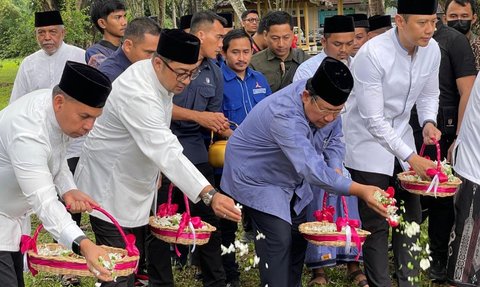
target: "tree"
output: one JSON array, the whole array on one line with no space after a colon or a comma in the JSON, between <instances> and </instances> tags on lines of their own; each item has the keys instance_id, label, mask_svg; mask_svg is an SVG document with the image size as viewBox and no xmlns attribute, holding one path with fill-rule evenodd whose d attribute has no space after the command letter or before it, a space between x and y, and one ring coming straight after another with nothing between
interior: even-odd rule
<instances>
[{"instance_id":1,"label":"tree","mask_svg":"<svg viewBox=\"0 0 480 287\"><path fill-rule=\"evenodd\" d=\"M385 14L384 0L369 0L368 8L369 12L368 10L369 15L381 15Z\"/></svg>"},{"instance_id":2,"label":"tree","mask_svg":"<svg viewBox=\"0 0 480 287\"><path fill-rule=\"evenodd\" d=\"M229 0L229 1L231 5L238 17L238 19L241 19L241 16L243 12L247 10L245 6L243 1L241 0Z\"/></svg>"}]
</instances>

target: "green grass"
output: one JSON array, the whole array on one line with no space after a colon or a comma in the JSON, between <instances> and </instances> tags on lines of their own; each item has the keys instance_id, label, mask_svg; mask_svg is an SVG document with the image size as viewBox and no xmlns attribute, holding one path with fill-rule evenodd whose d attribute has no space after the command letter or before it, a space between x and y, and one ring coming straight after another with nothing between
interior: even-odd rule
<instances>
[{"instance_id":1,"label":"green grass","mask_svg":"<svg viewBox=\"0 0 480 287\"><path fill-rule=\"evenodd\" d=\"M0 60L0 110L4 108L8 103L15 76L21 60L20 59ZM174 269L174 274L176 286L183 287L198 287L202 286L201 282L195 280L194 277L196 270L194 267L188 266L181 270ZM259 278L258 269L252 269L248 272L244 270L248 265L249 256L236 257L241 267L241 286L246 287L259 287ZM26 286L44 287L61 286L57 275L42 273L34 277L29 273L25 273L25 278ZM326 287L343 287L352 286L350 282L346 279L346 269L343 265L338 267L326 269L326 272L330 282ZM82 219L82 226L90 238L94 238L88 221L88 218L85 214ZM81 286L86 287L94 286L95 280L92 278L82 278L82 282ZM39 242L52 242L51 236L44 231L39 238ZM303 286L307 286L310 276L309 271L305 268L303 276ZM40 223L33 215L32 225L34 228ZM434 286L429 282L425 281L421 286ZM422 225L422 230L425 231L426 227ZM253 245L251 245L250 250L253 250Z\"/></svg>"},{"instance_id":2,"label":"green grass","mask_svg":"<svg viewBox=\"0 0 480 287\"><path fill-rule=\"evenodd\" d=\"M21 59L9 59L7 60L0 60L0 110L9 104L8 103L15 78Z\"/></svg>"}]
</instances>

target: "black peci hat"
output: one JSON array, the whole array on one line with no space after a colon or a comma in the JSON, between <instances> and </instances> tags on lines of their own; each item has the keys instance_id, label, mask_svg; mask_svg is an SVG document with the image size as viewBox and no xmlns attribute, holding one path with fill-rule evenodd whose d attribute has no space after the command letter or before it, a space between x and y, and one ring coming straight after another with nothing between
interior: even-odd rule
<instances>
[{"instance_id":1,"label":"black peci hat","mask_svg":"<svg viewBox=\"0 0 480 287\"><path fill-rule=\"evenodd\" d=\"M200 40L195 36L191 34L187 33L182 30L178 29L163 29L160 36L160 40L157 47L157 53L162 56L173 61L182 63L187 64L194 64L198 62L199 58L200 44Z\"/></svg>"},{"instance_id":2,"label":"black peci hat","mask_svg":"<svg viewBox=\"0 0 480 287\"><path fill-rule=\"evenodd\" d=\"M370 31L372 31L383 28L391 28L392 26L392 20L390 15L375 15L373 16L372 16L368 19L370 27Z\"/></svg>"},{"instance_id":3,"label":"black peci hat","mask_svg":"<svg viewBox=\"0 0 480 287\"><path fill-rule=\"evenodd\" d=\"M69 96L91 107L97 108L101 108L104 106L111 89L111 82L108 77L98 70L88 65L71 61L67 61L65 65L59 85L59 88Z\"/></svg>"},{"instance_id":4,"label":"black peci hat","mask_svg":"<svg viewBox=\"0 0 480 287\"><path fill-rule=\"evenodd\" d=\"M400 14L426 15L431 15L436 14L438 4L437 0L398 0L397 9L397 13Z\"/></svg>"},{"instance_id":5,"label":"black peci hat","mask_svg":"<svg viewBox=\"0 0 480 287\"><path fill-rule=\"evenodd\" d=\"M325 18L324 29L324 33L335 33L354 32L355 30L354 22L352 17L343 15L336 15L331 17Z\"/></svg>"},{"instance_id":6,"label":"black peci hat","mask_svg":"<svg viewBox=\"0 0 480 287\"><path fill-rule=\"evenodd\" d=\"M56 10L52 11L38 12L35 12L35 27L42 27L56 25L63 25L63 21L60 12Z\"/></svg>"},{"instance_id":7,"label":"black peci hat","mask_svg":"<svg viewBox=\"0 0 480 287\"><path fill-rule=\"evenodd\" d=\"M223 27L228 28L233 28L233 14L231 13L217 13L218 16L222 17L226 20L227 24Z\"/></svg>"},{"instance_id":8,"label":"black peci hat","mask_svg":"<svg viewBox=\"0 0 480 287\"><path fill-rule=\"evenodd\" d=\"M185 15L180 18L180 19L179 29L186 30L184 29L189 29L191 26L191 20L193 15Z\"/></svg>"},{"instance_id":9,"label":"black peci hat","mask_svg":"<svg viewBox=\"0 0 480 287\"><path fill-rule=\"evenodd\" d=\"M340 61L330 57L326 57L320 65L313 77L308 80L306 86L307 90L311 91L313 94L318 96L333 106L340 106L346 102L354 85L354 81L351 73L348 67Z\"/></svg>"},{"instance_id":10,"label":"black peci hat","mask_svg":"<svg viewBox=\"0 0 480 287\"><path fill-rule=\"evenodd\" d=\"M368 19L366 14L350 14L345 16L348 16L353 17L354 21L355 28L369 28L369 24Z\"/></svg>"}]
</instances>

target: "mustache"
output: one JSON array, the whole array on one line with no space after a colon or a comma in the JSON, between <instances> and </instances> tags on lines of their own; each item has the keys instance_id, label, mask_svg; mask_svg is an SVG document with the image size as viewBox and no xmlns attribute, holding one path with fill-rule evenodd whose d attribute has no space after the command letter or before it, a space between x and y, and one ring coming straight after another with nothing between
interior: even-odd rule
<instances>
[{"instance_id":1,"label":"mustache","mask_svg":"<svg viewBox=\"0 0 480 287\"><path fill-rule=\"evenodd\" d=\"M234 64L239 65L247 65L247 62L243 61L238 61Z\"/></svg>"},{"instance_id":2,"label":"mustache","mask_svg":"<svg viewBox=\"0 0 480 287\"><path fill-rule=\"evenodd\" d=\"M40 44L44 45L52 45L56 44L52 41L45 41Z\"/></svg>"}]
</instances>

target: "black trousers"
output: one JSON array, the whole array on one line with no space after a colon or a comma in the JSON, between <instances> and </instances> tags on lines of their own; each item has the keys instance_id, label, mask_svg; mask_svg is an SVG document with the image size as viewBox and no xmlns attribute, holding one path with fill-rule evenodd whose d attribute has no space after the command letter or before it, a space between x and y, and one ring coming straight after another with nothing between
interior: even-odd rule
<instances>
[{"instance_id":1,"label":"black trousers","mask_svg":"<svg viewBox=\"0 0 480 287\"><path fill-rule=\"evenodd\" d=\"M388 240L389 230L389 226L386 220L371 209L367 205L364 201L359 199L359 211L363 228L372 233L367 238L363 246L363 254L365 271L368 280L369 286L388 287L392 286L391 280L389 276ZM403 216L406 221L410 222L414 221L420 224L421 220L421 209L419 196L409 193L401 188L394 178L386 175L349 169L352 179L359 183L373 185L385 189L389 186L393 186L396 192L395 197L398 203L404 201L405 212ZM415 236L409 238L394 229L392 232L392 244L394 255L394 262L395 270L399 287L410 286L416 286L408 282L408 276L417 276L419 268L418 263L411 256L408 249L404 246L409 246L419 238ZM401 172L400 165L396 163L394 174ZM412 262L415 267L411 270L407 268L408 262Z\"/></svg>"},{"instance_id":2,"label":"black trousers","mask_svg":"<svg viewBox=\"0 0 480 287\"><path fill-rule=\"evenodd\" d=\"M23 274L23 255L19 252L0 251L0 278L1 286L8 287L25 287L24 281Z\"/></svg>"},{"instance_id":3,"label":"black trousers","mask_svg":"<svg viewBox=\"0 0 480 287\"><path fill-rule=\"evenodd\" d=\"M72 175L74 175L79 159L79 157L73 157L75 158L71 158L67 159L67 162ZM72 213L68 212L71 214L73 220L76 222L77 226L80 226L81 224L81 218L82 214L80 213Z\"/></svg>"},{"instance_id":4,"label":"black trousers","mask_svg":"<svg viewBox=\"0 0 480 287\"><path fill-rule=\"evenodd\" d=\"M259 232L265 235L265 239L254 239L256 254L260 258L259 267L261 283L260 286L289 287L297 287L301 286L301 279L303 268L307 243L299 231L298 226L306 221L306 213L305 209L297 216L291 208L292 216L292 225L285 221L275 216L244 206L242 210L250 216L254 232Z\"/></svg>"},{"instance_id":5,"label":"black trousers","mask_svg":"<svg viewBox=\"0 0 480 287\"><path fill-rule=\"evenodd\" d=\"M120 248L125 248L125 243L118 230L114 224L102 220L92 216L90 216L90 220L93 232L94 232L97 245L105 245ZM135 276L133 273L132 275L124 277L118 277L116 282L103 282L101 286L108 287L113 287L111 286L120 287L130 287L134 286ZM139 234L146 234L147 225L134 228L123 228L125 234L133 234L136 236ZM145 238L136 238L136 245L139 250L143 250L144 246Z\"/></svg>"},{"instance_id":6,"label":"black trousers","mask_svg":"<svg viewBox=\"0 0 480 287\"><path fill-rule=\"evenodd\" d=\"M190 201L190 210L192 216L200 216L202 220L216 227L217 231L213 232L208 243L204 245L197 246L193 254L194 260L196 260L202 271L203 286L220 286L224 287L226 285L225 280L225 272L223 268L222 261L221 250L220 246L222 242L219 219L214 213L211 207L207 206L201 201L195 204ZM153 236L149 236L147 247L147 268L149 276L149 286L174 286L170 255L170 245L158 239ZM207 163L196 165L197 169L205 176L210 183L214 184L214 177L213 168ZM163 181L158 204L166 202L168 187L168 183ZM182 198L175 200L183 202L183 194L176 187L173 193Z\"/></svg>"},{"instance_id":7,"label":"black trousers","mask_svg":"<svg viewBox=\"0 0 480 287\"><path fill-rule=\"evenodd\" d=\"M430 244L431 256L433 260L433 264L446 267L447 263L449 237L455 220L453 197L438 198L427 196L421 196L421 204L423 211L423 221L427 218L429 219L428 232ZM448 149L454 140L452 136L443 135L440 141L441 155L441 160L447 157ZM425 154L433 160L437 158L436 150L435 146L426 146ZM414 133L417 150L420 151L423 141L421 130Z\"/></svg>"}]
</instances>

